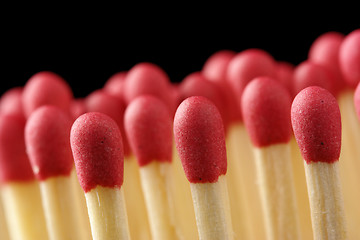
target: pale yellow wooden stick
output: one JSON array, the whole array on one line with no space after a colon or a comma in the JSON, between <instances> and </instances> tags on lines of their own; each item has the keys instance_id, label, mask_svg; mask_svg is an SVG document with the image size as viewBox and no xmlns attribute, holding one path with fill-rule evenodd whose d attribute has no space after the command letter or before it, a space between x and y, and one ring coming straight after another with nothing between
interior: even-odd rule
<instances>
[{"instance_id":1,"label":"pale yellow wooden stick","mask_svg":"<svg viewBox=\"0 0 360 240\"><path fill-rule=\"evenodd\" d=\"M28 240L48 239L48 235L43 210L38 182L34 180L35 181L23 182L16 182L4 184L2 187L2 198L4 206L4 211L7 221L9 233L11 239Z\"/></svg>"},{"instance_id":2,"label":"pale yellow wooden stick","mask_svg":"<svg viewBox=\"0 0 360 240\"><path fill-rule=\"evenodd\" d=\"M9 237L8 228L4 214L3 203L2 205L2 200L1 196L0 197L0 239L9 240ZM0 195L1 195L1 186L0 188Z\"/></svg>"},{"instance_id":3,"label":"pale yellow wooden stick","mask_svg":"<svg viewBox=\"0 0 360 240\"><path fill-rule=\"evenodd\" d=\"M74 203L75 199L75 190L71 178L67 176L64 177L60 176L58 177L53 177L46 180L40 182L40 188L45 215L48 231L49 229L49 235L51 240L70 239L81 239L82 236L78 226L79 216L77 215L78 211L76 208L78 206Z\"/></svg>"},{"instance_id":4,"label":"pale yellow wooden stick","mask_svg":"<svg viewBox=\"0 0 360 240\"><path fill-rule=\"evenodd\" d=\"M346 224L344 212L344 205L341 192L341 188L339 176L339 162L335 162L331 164L322 162L315 162L309 164L305 163L305 170L309 195L312 222L314 237L315 240L336 240L347 239Z\"/></svg>"},{"instance_id":5,"label":"pale yellow wooden stick","mask_svg":"<svg viewBox=\"0 0 360 240\"><path fill-rule=\"evenodd\" d=\"M130 239L127 221L127 217L124 198L122 189L106 188L108 187L97 186L97 187L86 193L85 194L91 226L93 240L120 239Z\"/></svg>"},{"instance_id":6,"label":"pale yellow wooden stick","mask_svg":"<svg viewBox=\"0 0 360 240\"><path fill-rule=\"evenodd\" d=\"M232 221L234 228L235 237L241 239L265 239L265 228L263 222L258 220L263 218L263 214L261 209L260 196L257 187L256 171L254 157L251 148L250 141L243 123L238 122L230 126L227 140L228 168L227 177L228 181L230 205L232 212Z\"/></svg>"},{"instance_id":7,"label":"pale yellow wooden stick","mask_svg":"<svg viewBox=\"0 0 360 240\"><path fill-rule=\"evenodd\" d=\"M175 227L174 211L173 210L175 207L171 198L169 187L172 187L171 180L171 163L163 163L156 161L152 161L151 163L140 167L140 171L141 183L145 199L151 232L153 239L163 240L170 239L178 239Z\"/></svg>"},{"instance_id":8,"label":"pale yellow wooden stick","mask_svg":"<svg viewBox=\"0 0 360 240\"><path fill-rule=\"evenodd\" d=\"M310 208L308 196L306 179L303 164L303 160L298 146L293 135L290 141L291 149L291 155L293 170L296 198L297 207L297 211L299 218L300 223L301 235L302 239L312 240L313 238L311 219Z\"/></svg>"},{"instance_id":9,"label":"pale yellow wooden stick","mask_svg":"<svg viewBox=\"0 0 360 240\"><path fill-rule=\"evenodd\" d=\"M259 183L259 187L262 199L262 204L264 211L265 226L267 231L267 239L301 239L300 234L299 222L296 203L295 189L290 151L290 144L277 144L267 147L255 148L255 159L258 172Z\"/></svg>"},{"instance_id":10,"label":"pale yellow wooden stick","mask_svg":"<svg viewBox=\"0 0 360 240\"><path fill-rule=\"evenodd\" d=\"M360 150L359 146L360 140L360 124L357 118L353 99L354 95L354 92L349 90L341 93L338 99L341 114L342 124L342 148L340 158L341 164L339 165L343 195L346 216L348 227L349 239L360 239L359 223L360 221L360 188L355 186L353 182L360 182L360 177L359 173L360 167Z\"/></svg>"},{"instance_id":11,"label":"pale yellow wooden stick","mask_svg":"<svg viewBox=\"0 0 360 240\"><path fill-rule=\"evenodd\" d=\"M124 182L123 186L124 190L124 195L126 203L126 207L128 218L130 234L133 239L151 240L151 235L147 212L144 198L141 185L140 178L139 167L136 161L132 155L125 158L124 163Z\"/></svg>"}]
</instances>

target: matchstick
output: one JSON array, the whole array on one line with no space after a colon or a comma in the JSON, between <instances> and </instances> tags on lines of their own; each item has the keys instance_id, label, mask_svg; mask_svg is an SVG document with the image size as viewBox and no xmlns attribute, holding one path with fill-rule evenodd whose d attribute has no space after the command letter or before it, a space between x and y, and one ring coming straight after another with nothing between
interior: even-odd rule
<instances>
[{"instance_id":1,"label":"matchstick","mask_svg":"<svg viewBox=\"0 0 360 240\"><path fill-rule=\"evenodd\" d=\"M0 114L0 177L2 201L8 229L9 235L12 239L27 240L48 239L44 214L41 202L41 198L39 185L32 171L25 149L24 133L25 123L24 115L8 115Z\"/></svg>"},{"instance_id":2,"label":"matchstick","mask_svg":"<svg viewBox=\"0 0 360 240\"><path fill-rule=\"evenodd\" d=\"M183 101L177 109L174 121L174 133L176 145L186 176L190 184L198 229L199 239L234 239L231 220L230 208L225 174L227 170L227 164L224 127L222 121L220 113L212 102L204 97L198 96L194 96Z\"/></svg>"},{"instance_id":3,"label":"matchstick","mask_svg":"<svg viewBox=\"0 0 360 240\"><path fill-rule=\"evenodd\" d=\"M280 83L274 79L269 77L259 77L252 80L246 87L241 98L243 119L253 145L257 170L257 174L262 205L264 213L264 217L267 239L301 239L300 234L300 228L296 205L295 186L294 182L290 150L291 128L290 114L291 96L287 89Z\"/></svg>"},{"instance_id":4,"label":"matchstick","mask_svg":"<svg viewBox=\"0 0 360 240\"><path fill-rule=\"evenodd\" d=\"M90 112L82 115L75 121L71 129L71 147L73 154L77 173L80 184L85 193L93 240L118 239L130 239L127 217L125 202L122 189L123 179L123 167L124 157L121 133L118 126L114 120L105 114L97 112Z\"/></svg>"},{"instance_id":5,"label":"matchstick","mask_svg":"<svg viewBox=\"0 0 360 240\"><path fill-rule=\"evenodd\" d=\"M1 195L1 186L0 189L0 239L7 240L11 239L9 237L8 228L5 217L4 212L2 200Z\"/></svg>"},{"instance_id":6,"label":"matchstick","mask_svg":"<svg viewBox=\"0 0 360 240\"><path fill-rule=\"evenodd\" d=\"M308 189L311 212L314 240L323 239L347 239L347 235L344 210L339 175L339 160L341 145L341 120L340 111L335 97L326 90L316 86L312 86L304 89L296 96L292 104L291 113L292 124L296 140L298 144L305 163L305 170Z\"/></svg>"},{"instance_id":7,"label":"matchstick","mask_svg":"<svg viewBox=\"0 0 360 240\"><path fill-rule=\"evenodd\" d=\"M126 106L122 96L120 93L115 95L109 94L104 88L93 92L85 98L85 103L87 112L100 112L105 114L112 118L117 124L122 134L122 138L124 153L124 181L123 188L126 204L129 227L131 237L135 239L150 239L151 237L149 224L147 216L145 202L140 183L139 168L133 156L125 133L124 124L124 114ZM117 80L123 82L123 79L119 79L123 74L115 76Z\"/></svg>"},{"instance_id":8,"label":"matchstick","mask_svg":"<svg viewBox=\"0 0 360 240\"><path fill-rule=\"evenodd\" d=\"M171 167L172 161L172 120L168 107L159 99L150 95L144 95L138 97L131 101L126 110L125 115L125 128L129 143L140 167L140 173L141 183L145 199L151 232L153 239L177 239L181 238L176 225L175 218L173 196L172 191L174 191L172 183Z\"/></svg>"},{"instance_id":9,"label":"matchstick","mask_svg":"<svg viewBox=\"0 0 360 240\"><path fill-rule=\"evenodd\" d=\"M34 174L40 182L41 197L43 205L50 240L65 239L82 239L82 232L78 230L82 227L79 223L80 219L78 215L75 189L71 178L71 174L74 169L73 159L70 146L70 130L72 122L70 116L59 108L54 106L46 105L35 110L30 116L27 121L25 129L25 138L26 148Z\"/></svg>"}]
</instances>

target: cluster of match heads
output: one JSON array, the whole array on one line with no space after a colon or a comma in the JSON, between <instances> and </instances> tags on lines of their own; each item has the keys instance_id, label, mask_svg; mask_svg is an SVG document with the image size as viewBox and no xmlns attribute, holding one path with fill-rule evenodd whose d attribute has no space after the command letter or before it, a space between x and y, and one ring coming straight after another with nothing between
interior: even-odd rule
<instances>
[{"instance_id":1,"label":"cluster of match heads","mask_svg":"<svg viewBox=\"0 0 360 240\"><path fill-rule=\"evenodd\" d=\"M167 183L174 161L180 161L191 189L198 233L194 238L207 239L234 239L245 233L238 233L237 229L243 229L232 215L242 215L233 209L240 208L229 203L227 187L231 182L225 180L231 161L239 161L240 169L245 161L256 161L260 195L263 218L268 239L301 239L299 212L308 210L295 210L295 199L285 186L293 186L292 174L283 174L291 156L285 154L293 136L304 160L314 239L346 239L349 234L345 215L337 169L342 145L342 111L340 103L351 107L349 111L360 118L360 29L345 35L332 31L322 35L312 44L307 60L296 66L290 63L277 61L266 51L259 49L248 49L238 53L228 50L219 51L210 56L200 71L190 74L178 84L172 83L163 69L152 63L139 63L127 71L117 73L108 79L104 87L93 92L83 99L74 98L70 87L62 77L52 72L40 72L32 76L24 87L16 87L7 91L0 100L0 174L2 199L9 236L13 239L31 239L20 235L23 230L27 236L32 234L39 239L80 239L87 234L77 235L80 220L70 220L79 211L73 206L75 201L65 188L74 179L84 190L93 239L137 239L144 226L133 227L132 224L148 224L152 239L189 239L176 222L172 208L183 208L169 201L167 186L177 187L175 183ZM34 182L40 186L39 197L45 217L43 227L23 227L23 212L14 213L22 200L16 200L13 195L22 191L19 186ZM140 216L149 220L129 221L132 202L123 201L122 185L133 169L139 174L147 213ZM249 137L258 160L245 159L230 153L234 149L226 149L230 144L241 149L240 142L229 142L236 126L245 127L246 133L236 138ZM42 225L38 216L25 224ZM126 168L134 159L138 162L136 168ZM276 161L275 167L270 166L273 157ZM359 215L347 221L360 220ZM67 196L68 202L62 200L62 194Z\"/></svg>"}]
</instances>

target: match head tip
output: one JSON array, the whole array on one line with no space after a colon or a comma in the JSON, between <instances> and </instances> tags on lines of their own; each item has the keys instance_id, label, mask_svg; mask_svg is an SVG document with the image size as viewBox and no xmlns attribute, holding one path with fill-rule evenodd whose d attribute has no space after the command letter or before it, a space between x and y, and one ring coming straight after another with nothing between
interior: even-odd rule
<instances>
[{"instance_id":1,"label":"match head tip","mask_svg":"<svg viewBox=\"0 0 360 240\"><path fill-rule=\"evenodd\" d=\"M354 96L354 102L356 110L359 120L360 120L360 82L359 82L356 89Z\"/></svg>"},{"instance_id":2,"label":"match head tip","mask_svg":"<svg viewBox=\"0 0 360 240\"><path fill-rule=\"evenodd\" d=\"M346 36L340 47L339 54L339 62L342 73L345 81L350 87L355 88L360 81L360 67L359 69L360 63L360 29L356 29L350 33Z\"/></svg>"},{"instance_id":3,"label":"match head tip","mask_svg":"<svg viewBox=\"0 0 360 240\"><path fill-rule=\"evenodd\" d=\"M331 163L339 160L341 145L341 118L338 104L334 96L326 90L320 87L314 86L303 89L297 96L296 96L292 104L291 117L294 134L302 155L304 159L308 164L314 162L324 162Z\"/></svg>"},{"instance_id":4,"label":"match head tip","mask_svg":"<svg viewBox=\"0 0 360 240\"><path fill-rule=\"evenodd\" d=\"M25 123L26 121L23 115L7 114L0 114L0 182L4 183L7 182L16 182L31 181L36 179L33 172L27 155L25 146L24 135Z\"/></svg>"},{"instance_id":5,"label":"match head tip","mask_svg":"<svg viewBox=\"0 0 360 240\"><path fill-rule=\"evenodd\" d=\"M205 62L201 71L210 81L222 82L226 81L226 73L228 65L230 61L236 54L236 52L229 50L220 50L211 55Z\"/></svg>"},{"instance_id":6,"label":"match head tip","mask_svg":"<svg viewBox=\"0 0 360 240\"><path fill-rule=\"evenodd\" d=\"M70 116L60 109L54 106L46 105L35 110L29 117L26 123L25 130L25 138L26 148L35 176L40 180L45 180L50 177L59 176L68 176L73 168L73 162L69 139L70 135L70 130L72 122Z\"/></svg>"},{"instance_id":7,"label":"match head tip","mask_svg":"<svg viewBox=\"0 0 360 240\"><path fill-rule=\"evenodd\" d=\"M0 103L0 111L2 114L19 115L24 115L22 100L23 87L15 87L8 90L1 96Z\"/></svg>"},{"instance_id":8,"label":"match head tip","mask_svg":"<svg viewBox=\"0 0 360 240\"><path fill-rule=\"evenodd\" d=\"M225 134L221 116L217 108L211 101L204 97L198 96L194 96L184 100L177 109L174 121L174 132L176 147L184 169L186 176L190 183L196 183L217 182L219 175L225 175L227 171L227 164L225 140Z\"/></svg>"},{"instance_id":9,"label":"match head tip","mask_svg":"<svg viewBox=\"0 0 360 240\"><path fill-rule=\"evenodd\" d=\"M35 110L39 107L45 105L52 105L56 106L65 111L69 111L69 107L70 107L73 96L72 90L66 81L60 76L52 72L46 71L45 71L34 74L28 81L24 87L23 96L23 106L25 114L28 117Z\"/></svg>"},{"instance_id":10,"label":"match head tip","mask_svg":"<svg viewBox=\"0 0 360 240\"><path fill-rule=\"evenodd\" d=\"M135 155L140 166L144 166L153 161L164 162L172 162L172 119L169 111L166 105L159 99L150 95L144 95L136 98L129 104L125 112L125 128L130 146Z\"/></svg>"},{"instance_id":11,"label":"match head tip","mask_svg":"<svg viewBox=\"0 0 360 240\"><path fill-rule=\"evenodd\" d=\"M288 90L284 86L274 79L267 77L258 77L250 82L245 89L241 99L243 119L248 132L253 143L257 147L264 147L279 143L288 143L291 137L291 122L290 118L291 100L291 96Z\"/></svg>"},{"instance_id":12,"label":"match head tip","mask_svg":"<svg viewBox=\"0 0 360 240\"><path fill-rule=\"evenodd\" d=\"M121 188L123 183L124 157L121 133L115 121L105 114L97 112L90 112L82 115L76 119L72 126L70 138L71 147L74 158L76 170L80 184L85 193L88 192L99 185L104 187L117 188Z\"/></svg>"}]
</instances>

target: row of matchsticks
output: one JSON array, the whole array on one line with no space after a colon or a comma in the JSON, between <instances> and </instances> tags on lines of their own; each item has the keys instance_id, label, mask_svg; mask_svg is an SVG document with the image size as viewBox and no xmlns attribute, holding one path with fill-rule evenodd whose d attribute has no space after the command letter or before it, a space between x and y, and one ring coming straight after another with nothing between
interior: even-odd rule
<instances>
[{"instance_id":1,"label":"row of matchsticks","mask_svg":"<svg viewBox=\"0 0 360 240\"><path fill-rule=\"evenodd\" d=\"M315 39L309 51L308 59L298 65L278 61L262 49L249 49L239 52L224 50L216 52L206 60L201 71L190 74L178 84L172 83L163 69L152 63L138 63L128 71L118 73L109 78L103 88L96 90L83 99L75 98L70 87L62 77L52 72L40 72L32 76L24 86L11 88L1 96L0 107L0 239L66 240L113 239L291 239L360 239L360 84L360 28L346 35L336 32L327 32Z\"/></svg>"}]
</instances>

